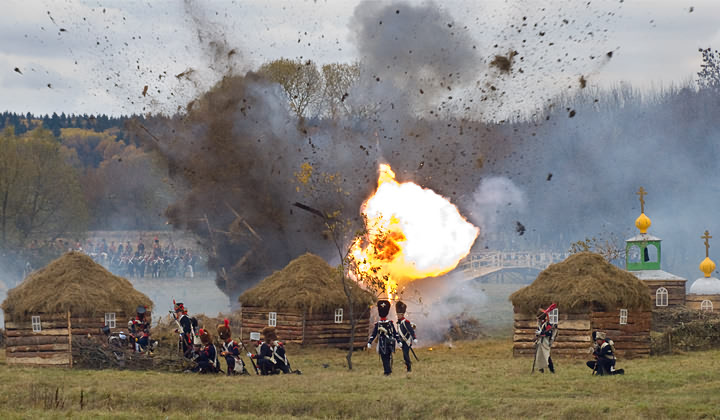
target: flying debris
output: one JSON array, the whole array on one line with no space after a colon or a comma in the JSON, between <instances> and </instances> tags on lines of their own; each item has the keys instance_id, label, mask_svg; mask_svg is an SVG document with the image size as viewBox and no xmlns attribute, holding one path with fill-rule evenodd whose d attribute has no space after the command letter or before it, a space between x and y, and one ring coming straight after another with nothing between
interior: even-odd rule
<instances>
[{"instance_id":1,"label":"flying debris","mask_svg":"<svg viewBox=\"0 0 720 420\"><path fill-rule=\"evenodd\" d=\"M19 68L17 66L16 68L15 66L14 71L22 75L23 74Z\"/></svg>"}]
</instances>

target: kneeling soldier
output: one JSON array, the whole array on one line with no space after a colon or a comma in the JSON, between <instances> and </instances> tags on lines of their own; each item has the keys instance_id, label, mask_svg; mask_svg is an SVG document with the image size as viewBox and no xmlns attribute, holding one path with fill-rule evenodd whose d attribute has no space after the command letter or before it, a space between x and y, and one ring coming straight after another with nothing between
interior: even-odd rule
<instances>
[{"instance_id":1,"label":"kneeling soldier","mask_svg":"<svg viewBox=\"0 0 720 420\"><path fill-rule=\"evenodd\" d=\"M247 353L247 357L258 360L258 367L262 375L268 375L275 374L280 372L285 373L289 373L289 368L285 354L285 350L281 342L277 341L277 335L274 327L265 327L262 332L264 339L259 348L258 354Z\"/></svg>"},{"instance_id":2,"label":"kneeling soldier","mask_svg":"<svg viewBox=\"0 0 720 420\"><path fill-rule=\"evenodd\" d=\"M195 372L204 373L218 373L218 367L217 352L210 335L208 331L200 328L198 335L202 344L202 345L195 360L197 366L194 370Z\"/></svg>"},{"instance_id":3,"label":"kneeling soldier","mask_svg":"<svg viewBox=\"0 0 720 420\"><path fill-rule=\"evenodd\" d=\"M622 369L615 370L614 368L616 361L614 343L612 340L606 339L606 333L598 331L593 333L593 340L595 341L593 355L596 360L587 362L587 366L593 370L593 374L598 375L607 375L624 374L624 370Z\"/></svg>"},{"instance_id":4,"label":"kneeling soldier","mask_svg":"<svg viewBox=\"0 0 720 420\"><path fill-rule=\"evenodd\" d=\"M218 335L223 342L223 347L220 355L224 357L227 364L227 375L244 374L248 373L245 367L245 365L240 356L238 343L231 339L231 332L228 319L224 319L224 323L217 326Z\"/></svg>"}]
</instances>

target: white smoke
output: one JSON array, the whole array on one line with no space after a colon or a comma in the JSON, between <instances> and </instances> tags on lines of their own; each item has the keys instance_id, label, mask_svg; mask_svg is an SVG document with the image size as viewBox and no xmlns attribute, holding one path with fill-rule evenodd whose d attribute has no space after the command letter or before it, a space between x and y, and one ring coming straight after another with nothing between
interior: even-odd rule
<instances>
[{"instance_id":1,"label":"white smoke","mask_svg":"<svg viewBox=\"0 0 720 420\"><path fill-rule=\"evenodd\" d=\"M502 218L511 215L516 215L525 211L527 206L527 202L524 191L517 186L508 178L498 176L484 179L480 184L473 194L472 212L469 217L475 224L480 226L483 233L487 233L498 232Z\"/></svg>"}]
</instances>

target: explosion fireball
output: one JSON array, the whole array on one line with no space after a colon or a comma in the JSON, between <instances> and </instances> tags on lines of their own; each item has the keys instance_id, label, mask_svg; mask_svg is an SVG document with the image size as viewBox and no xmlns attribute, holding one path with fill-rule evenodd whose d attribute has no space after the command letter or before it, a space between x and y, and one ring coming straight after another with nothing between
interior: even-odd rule
<instances>
[{"instance_id":1,"label":"explosion fireball","mask_svg":"<svg viewBox=\"0 0 720 420\"><path fill-rule=\"evenodd\" d=\"M365 271L378 267L380 276L386 275L385 287L388 298L392 298L399 284L418 279L442 275L454 269L469 252L480 230L467 221L450 201L429 189L423 188L412 182L398 183L390 166L382 163L379 169L378 187L374 195L364 202L360 210L367 217L366 236L358 239L353 245L351 253L360 270Z\"/></svg>"}]
</instances>

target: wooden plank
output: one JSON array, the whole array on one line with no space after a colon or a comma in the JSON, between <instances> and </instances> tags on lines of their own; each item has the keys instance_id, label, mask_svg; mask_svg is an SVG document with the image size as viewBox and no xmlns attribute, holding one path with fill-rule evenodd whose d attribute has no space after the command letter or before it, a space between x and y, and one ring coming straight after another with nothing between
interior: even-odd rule
<instances>
[{"instance_id":1,"label":"wooden plank","mask_svg":"<svg viewBox=\"0 0 720 420\"><path fill-rule=\"evenodd\" d=\"M6 345L9 346L37 345L48 344L53 344L64 343L67 341L65 337L61 336L52 336L32 335L27 336L15 337L6 337Z\"/></svg>"},{"instance_id":2,"label":"wooden plank","mask_svg":"<svg viewBox=\"0 0 720 420\"><path fill-rule=\"evenodd\" d=\"M6 356L8 360L11 358L30 358L49 359L53 359L62 356L69 360L69 353L66 351L59 351L57 352L21 352L7 353Z\"/></svg>"},{"instance_id":3,"label":"wooden plank","mask_svg":"<svg viewBox=\"0 0 720 420\"><path fill-rule=\"evenodd\" d=\"M43 330L37 333L29 332L22 330L12 330L6 331L6 337L20 337L34 335L57 336L67 336L67 329L63 328L59 329L51 329Z\"/></svg>"},{"instance_id":4,"label":"wooden plank","mask_svg":"<svg viewBox=\"0 0 720 420\"><path fill-rule=\"evenodd\" d=\"M50 358L28 357L7 357L7 365L69 365L69 360L70 358L68 353L59 353L54 357Z\"/></svg>"},{"instance_id":5,"label":"wooden plank","mask_svg":"<svg viewBox=\"0 0 720 420\"><path fill-rule=\"evenodd\" d=\"M590 319L578 319L576 320L559 320L558 324L558 328L562 330L590 330Z\"/></svg>"},{"instance_id":6,"label":"wooden plank","mask_svg":"<svg viewBox=\"0 0 720 420\"><path fill-rule=\"evenodd\" d=\"M10 346L6 347L6 353L30 352L65 351L69 351L71 347L66 343L61 344L41 344L37 345L15 346Z\"/></svg>"},{"instance_id":7,"label":"wooden plank","mask_svg":"<svg viewBox=\"0 0 720 420\"><path fill-rule=\"evenodd\" d=\"M73 364L72 353L72 331L71 312L72 311L68 310L67 315L67 320L68 342L68 347L69 365L72 369Z\"/></svg>"}]
</instances>

